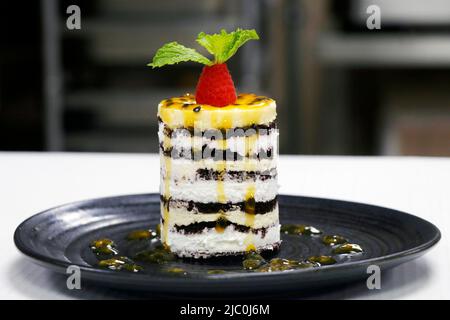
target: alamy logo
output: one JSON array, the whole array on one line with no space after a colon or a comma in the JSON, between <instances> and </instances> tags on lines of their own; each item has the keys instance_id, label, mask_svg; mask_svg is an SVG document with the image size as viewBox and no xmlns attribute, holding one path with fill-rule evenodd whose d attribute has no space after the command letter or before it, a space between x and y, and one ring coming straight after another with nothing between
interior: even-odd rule
<instances>
[{"instance_id":1,"label":"alamy logo","mask_svg":"<svg viewBox=\"0 0 450 320\"><path fill-rule=\"evenodd\" d=\"M66 12L66 13L71 15L66 19L66 25L69 30L73 30L75 29L80 30L81 28L81 11L79 6L75 5L71 5L67 7Z\"/></svg>"},{"instance_id":2,"label":"alamy logo","mask_svg":"<svg viewBox=\"0 0 450 320\"><path fill-rule=\"evenodd\" d=\"M375 5L370 5L369 7L368 5L366 12L369 16L366 21L366 25L369 30L377 30L381 29L381 10L379 6Z\"/></svg>"},{"instance_id":3,"label":"alamy logo","mask_svg":"<svg viewBox=\"0 0 450 320\"><path fill-rule=\"evenodd\" d=\"M70 274L66 281L66 285L69 290L73 290L75 289L80 290L81 288L81 271L79 267L74 265L70 265L66 270L66 274Z\"/></svg>"},{"instance_id":4,"label":"alamy logo","mask_svg":"<svg viewBox=\"0 0 450 320\"><path fill-rule=\"evenodd\" d=\"M368 289L371 290L377 289L377 290L381 289L381 270L379 266L377 265L369 265L367 268L367 274L371 274L370 275L367 279L366 284Z\"/></svg>"}]
</instances>

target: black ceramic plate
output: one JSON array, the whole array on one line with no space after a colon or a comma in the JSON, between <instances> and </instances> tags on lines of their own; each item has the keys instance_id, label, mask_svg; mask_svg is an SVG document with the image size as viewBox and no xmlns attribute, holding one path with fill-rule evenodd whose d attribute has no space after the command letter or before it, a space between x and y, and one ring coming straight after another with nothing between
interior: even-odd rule
<instances>
[{"instance_id":1,"label":"black ceramic plate","mask_svg":"<svg viewBox=\"0 0 450 320\"><path fill-rule=\"evenodd\" d=\"M308 289L340 284L367 277L367 266L374 264L386 269L419 257L440 240L440 232L433 224L412 215L385 208L351 202L294 196L279 196L281 224L300 224L313 225L325 234L338 234L363 247L364 253L339 257L337 264L299 270L265 273L259 273L243 270L241 261L222 259L203 262L179 261L164 265L144 264L144 271L137 273L101 269L97 267L97 257L89 250L89 244L92 240L104 237L113 239L118 245L121 255L130 256L147 245L146 241L139 242L126 240L126 235L131 231L155 226L159 221L159 194L146 194L94 199L61 206L38 214L23 222L17 229L14 236L16 247L35 261L56 271L65 273L68 265L78 265L81 269L82 279L122 288L144 290L161 294L199 294L203 295L224 294L271 294L294 291L299 292ZM300 260L313 255L330 255L331 248L322 244L319 237L291 235L282 235L283 244L276 256ZM165 271L168 266L177 266L186 270L188 274L172 274ZM224 274L207 274L210 269L224 269Z\"/></svg>"}]
</instances>

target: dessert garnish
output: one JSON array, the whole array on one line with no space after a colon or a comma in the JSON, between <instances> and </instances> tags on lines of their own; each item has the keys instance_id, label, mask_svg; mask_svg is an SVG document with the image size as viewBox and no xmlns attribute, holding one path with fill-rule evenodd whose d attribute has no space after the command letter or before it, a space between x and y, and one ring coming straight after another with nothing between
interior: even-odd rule
<instances>
[{"instance_id":1,"label":"dessert garnish","mask_svg":"<svg viewBox=\"0 0 450 320\"><path fill-rule=\"evenodd\" d=\"M111 239L103 238L101 239L95 240L91 242L90 247L91 249L96 255L101 256L114 255L118 254L118 252L115 244Z\"/></svg>"},{"instance_id":2,"label":"dessert garnish","mask_svg":"<svg viewBox=\"0 0 450 320\"><path fill-rule=\"evenodd\" d=\"M139 240L154 239L158 237L158 235L156 231L149 229L147 230L137 230L130 232L127 236L127 240Z\"/></svg>"},{"instance_id":3,"label":"dessert garnish","mask_svg":"<svg viewBox=\"0 0 450 320\"><path fill-rule=\"evenodd\" d=\"M255 30L246 30L238 28L237 30L229 33L224 30L217 34L208 34L201 32L197 37L196 41L215 57L212 61L192 48L188 48L176 42L171 42L166 44L157 51L152 62L147 65L154 68L189 61L197 62L204 65L196 89L195 97L196 103L209 105L217 107L221 107L235 103L237 98L235 86L226 63L237 51L244 44L250 40L257 40L259 37Z\"/></svg>"},{"instance_id":4,"label":"dessert garnish","mask_svg":"<svg viewBox=\"0 0 450 320\"><path fill-rule=\"evenodd\" d=\"M344 244L340 245L333 249L333 253L336 254L348 254L359 253L363 251L361 247L357 244L345 243L347 244Z\"/></svg>"},{"instance_id":5,"label":"dessert garnish","mask_svg":"<svg viewBox=\"0 0 450 320\"><path fill-rule=\"evenodd\" d=\"M326 235L322 237L322 242L327 245L333 246L334 245L347 243L348 241L348 240L341 236L337 235Z\"/></svg>"},{"instance_id":6,"label":"dessert garnish","mask_svg":"<svg viewBox=\"0 0 450 320\"><path fill-rule=\"evenodd\" d=\"M186 269L180 267L181 262L187 263L176 256L161 244L158 232L151 229L138 229L128 233L127 239L129 245L136 245L130 250L138 253L134 255L132 259L126 256L119 255L119 250L114 242L108 238L104 238L92 241L89 246L98 259L98 267L116 271L141 272L146 264L161 265L161 271L172 274L187 275ZM313 256L299 260L276 257L269 260L265 258L257 252L253 250L243 255L242 260L242 269L251 272L262 272L260 273L287 271L331 265L337 263L337 259L342 263L341 256L361 253L363 250L360 245L353 243L348 243L348 240L339 235L326 235L320 238L316 237L312 237L313 241L317 241L330 248L330 255ZM229 273L221 269L210 269L205 272L209 275L217 275ZM148 240L148 249L141 251L135 250L144 243ZM302 234L294 232L295 235L302 236L306 236L310 238L310 234ZM288 230L292 228L305 225L289 225ZM318 230L312 226L307 226L311 229ZM158 225L155 230L159 229ZM135 259L139 264L135 263Z\"/></svg>"},{"instance_id":7,"label":"dessert garnish","mask_svg":"<svg viewBox=\"0 0 450 320\"><path fill-rule=\"evenodd\" d=\"M99 261L98 265L99 265L100 268L106 268L111 270L118 271L123 270L131 272L138 272L144 269L140 266L136 264L130 259L128 257L120 256L122 257L117 257L103 260Z\"/></svg>"},{"instance_id":8,"label":"dessert garnish","mask_svg":"<svg viewBox=\"0 0 450 320\"><path fill-rule=\"evenodd\" d=\"M225 270L217 269L210 269L212 270L208 270L207 273L207 274L214 275L221 274L225 274L226 272Z\"/></svg>"},{"instance_id":9,"label":"dessert garnish","mask_svg":"<svg viewBox=\"0 0 450 320\"><path fill-rule=\"evenodd\" d=\"M166 271L170 273L178 274L182 274L186 275L187 273L183 268L175 267L171 267L173 268L168 268Z\"/></svg>"},{"instance_id":10,"label":"dessert garnish","mask_svg":"<svg viewBox=\"0 0 450 320\"><path fill-rule=\"evenodd\" d=\"M174 261L176 257L169 251L167 249L165 246L160 244L154 248L149 250L138 252L134 258L135 260L140 261L151 263L162 264L172 261Z\"/></svg>"},{"instance_id":11,"label":"dessert garnish","mask_svg":"<svg viewBox=\"0 0 450 320\"><path fill-rule=\"evenodd\" d=\"M243 261L243 268L247 270L254 270L260 267L266 263L265 259L260 255L254 252L251 252L245 256L245 258Z\"/></svg>"},{"instance_id":12,"label":"dessert garnish","mask_svg":"<svg viewBox=\"0 0 450 320\"><path fill-rule=\"evenodd\" d=\"M320 265L331 265L336 263L337 262L333 257L329 256L313 256L309 258L308 259L309 262L318 263L320 267Z\"/></svg>"},{"instance_id":13,"label":"dessert garnish","mask_svg":"<svg viewBox=\"0 0 450 320\"><path fill-rule=\"evenodd\" d=\"M281 232L285 234L298 235L317 235L322 233L321 231L312 226L308 226L300 224L285 224L281 226Z\"/></svg>"}]
</instances>

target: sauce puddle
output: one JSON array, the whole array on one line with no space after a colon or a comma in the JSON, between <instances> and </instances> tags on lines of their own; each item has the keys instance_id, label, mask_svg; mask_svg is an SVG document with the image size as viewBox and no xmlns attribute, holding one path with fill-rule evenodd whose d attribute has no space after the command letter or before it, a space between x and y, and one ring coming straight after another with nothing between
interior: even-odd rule
<instances>
[{"instance_id":1,"label":"sauce puddle","mask_svg":"<svg viewBox=\"0 0 450 320\"><path fill-rule=\"evenodd\" d=\"M145 270L144 264L154 264L164 266L160 269L168 274L181 275L187 275L188 271L178 266L172 266L168 263L179 262L186 263L186 260L176 257L161 241L160 224L154 229L140 229L129 232L125 238L130 243L143 243L148 247L144 250L139 251L131 257L120 255L120 251L114 241L108 238L101 238L90 242L89 246L92 252L97 258L98 267L115 271L123 271L135 273ZM325 248L330 253L323 255L305 257L299 260L289 259L279 257L268 259L254 251L247 252L242 259L242 270L250 272L277 272L320 267L338 263L340 257L356 255L365 252L359 244L349 242L345 237L333 234L324 236L322 231L312 226L300 224L286 224L281 226L281 234L300 237L309 237ZM218 275L233 272L219 269L209 269L204 272L209 275ZM218 224L219 228L223 226Z\"/></svg>"}]
</instances>

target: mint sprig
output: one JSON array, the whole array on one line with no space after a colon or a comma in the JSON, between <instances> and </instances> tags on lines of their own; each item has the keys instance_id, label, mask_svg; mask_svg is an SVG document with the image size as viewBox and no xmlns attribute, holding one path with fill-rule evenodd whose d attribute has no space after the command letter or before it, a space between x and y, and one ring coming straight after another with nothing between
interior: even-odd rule
<instances>
[{"instance_id":1,"label":"mint sprig","mask_svg":"<svg viewBox=\"0 0 450 320\"><path fill-rule=\"evenodd\" d=\"M209 53L213 54L215 58L213 63L223 63L232 57L243 44L250 40L258 40L259 37L254 29L250 30L244 30L239 28L235 32L227 33L223 28L219 34L214 34L210 35L203 32L200 33L197 38L197 42L201 45L206 48Z\"/></svg>"},{"instance_id":2,"label":"mint sprig","mask_svg":"<svg viewBox=\"0 0 450 320\"><path fill-rule=\"evenodd\" d=\"M157 51L153 59L153 62L147 65L154 68L156 67L160 67L165 65L169 65L187 61L192 61L208 65L213 64L210 60L199 53L194 49L188 48L176 42L171 42L166 44Z\"/></svg>"},{"instance_id":3,"label":"mint sprig","mask_svg":"<svg viewBox=\"0 0 450 320\"><path fill-rule=\"evenodd\" d=\"M214 56L214 61L212 61L196 51L195 49L188 48L176 42L173 42L166 44L157 51L152 62L147 65L154 68L186 61L194 61L209 66L216 64L224 63L234 55L241 46L250 40L256 40L260 38L254 29L250 30L245 30L238 28L237 30L227 34L227 31L223 30L218 34L206 34L202 32L198 35L196 41Z\"/></svg>"}]
</instances>

